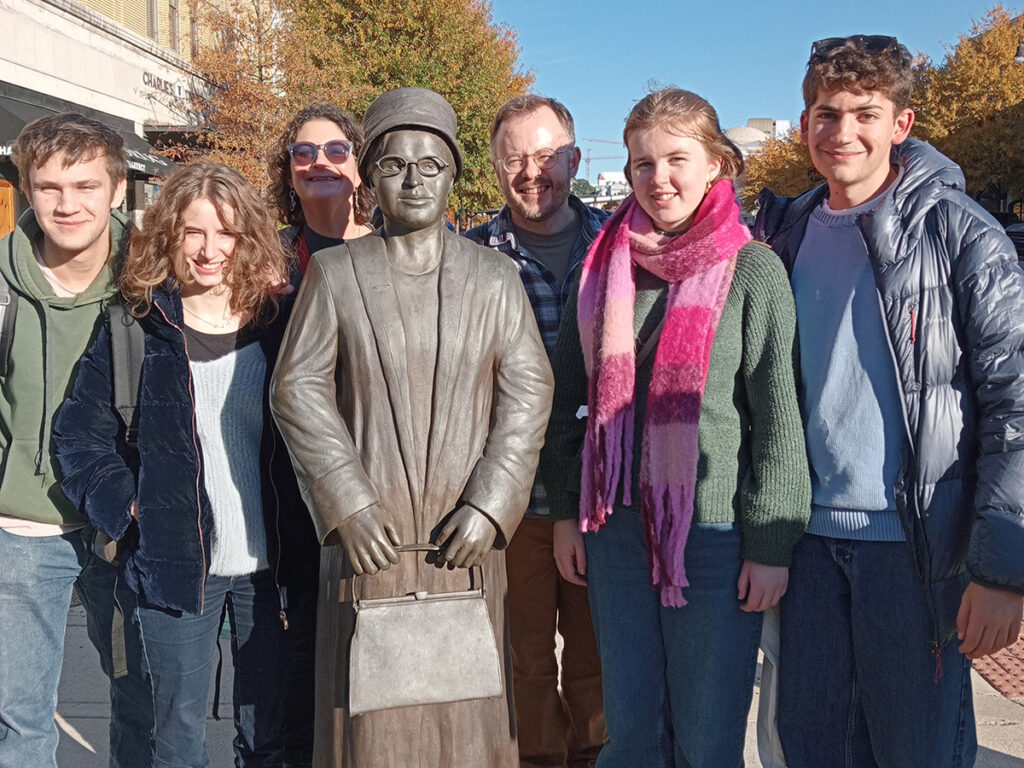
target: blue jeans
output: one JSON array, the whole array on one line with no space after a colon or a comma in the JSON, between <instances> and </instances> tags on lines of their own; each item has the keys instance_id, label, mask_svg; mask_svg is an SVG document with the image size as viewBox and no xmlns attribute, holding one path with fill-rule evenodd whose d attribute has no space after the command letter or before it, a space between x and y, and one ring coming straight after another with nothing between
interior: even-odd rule
<instances>
[{"instance_id":1,"label":"blue jeans","mask_svg":"<svg viewBox=\"0 0 1024 768\"><path fill-rule=\"evenodd\" d=\"M58 738L54 717L64 650L64 638L72 587L76 585L86 614L88 636L99 654L101 667L109 679L112 674L112 630L115 596L123 612L128 674L111 681L110 764L111 768L133 768L150 765L151 699L143 662L141 641L131 620L135 612L135 595L117 579L117 569L88 552L80 532L44 537L22 537L0 530L0 768L54 767Z\"/></svg>"},{"instance_id":2,"label":"blue jeans","mask_svg":"<svg viewBox=\"0 0 1024 768\"><path fill-rule=\"evenodd\" d=\"M789 768L840 766L846 768L968 768L974 764L977 747L970 677L970 661L958 652L955 637L941 652L941 665L932 651L932 627L921 583L914 570L908 545L903 542L878 542L828 538L806 534L794 550L788 590L781 603L781 638L779 681L779 732ZM960 590L950 589L951 600Z\"/></svg>"},{"instance_id":3,"label":"blue jeans","mask_svg":"<svg viewBox=\"0 0 1024 768\"><path fill-rule=\"evenodd\" d=\"M741 531L733 524L693 524L686 549L686 568L690 586L683 590L688 604L680 608L663 608L658 591L652 587L640 515L619 508L600 532L585 535L590 603L602 669L604 704L608 741L598 756L598 768L738 768L742 766L746 723L752 697L762 615L740 611L736 587L741 566Z\"/></svg>"},{"instance_id":4,"label":"blue jeans","mask_svg":"<svg viewBox=\"0 0 1024 768\"><path fill-rule=\"evenodd\" d=\"M207 576L204 611L200 615L171 613L141 605L138 614L153 687L154 733L154 768L203 768L209 764L205 740L207 705L216 659L222 612L226 606L232 629L231 646L234 669L233 705L236 735L233 741L236 766L248 768L281 767L283 759L282 733L283 697L289 668L286 633L279 619L279 597L269 568L255 574L235 577Z\"/></svg>"}]
</instances>

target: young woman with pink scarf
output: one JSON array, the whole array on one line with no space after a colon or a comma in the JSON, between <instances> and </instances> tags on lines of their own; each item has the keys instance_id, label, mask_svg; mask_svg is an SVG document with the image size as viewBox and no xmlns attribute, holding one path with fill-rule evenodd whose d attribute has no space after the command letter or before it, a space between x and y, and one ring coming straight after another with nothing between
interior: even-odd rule
<instances>
[{"instance_id":1,"label":"young woman with pink scarf","mask_svg":"<svg viewBox=\"0 0 1024 768\"><path fill-rule=\"evenodd\" d=\"M753 242L741 220L732 180L743 171L742 156L721 132L715 111L702 97L676 88L650 93L634 107L625 124L626 174L634 189L597 236L583 264L578 295L570 300L552 361L558 385L542 465L555 519L555 555L562 575L571 582L588 584L603 673L608 742L597 761L599 768L740 766L764 609L776 605L786 588L791 550L806 528L810 506L810 483L797 395L794 303L784 268L767 246Z\"/></svg>"}]
</instances>

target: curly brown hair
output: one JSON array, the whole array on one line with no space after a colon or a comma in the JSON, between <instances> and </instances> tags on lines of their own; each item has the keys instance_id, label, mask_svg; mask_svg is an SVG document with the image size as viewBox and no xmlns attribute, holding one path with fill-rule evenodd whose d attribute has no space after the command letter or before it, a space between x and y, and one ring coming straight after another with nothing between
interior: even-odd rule
<instances>
[{"instance_id":1,"label":"curly brown hair","mask_svg":"<svg viewBox=\"0 0 1024 768\"><path fill-rule=\"evenodd\" d=\"M318 103L305 107L296 114L277 141L270 148L268 155L268 171L271 181L269 189L270 204L276 209L279 220L291 225L300 226L304 223L301 200L291 195L291 161L288 145L294 142L299 131L303 125L314 120L327 120L335 123L353 145L352 155L358 158L364 139L362 129L353 118L333 105ZM376 203L373 191L364 183L355 189L353 196L353 215L355 223L365 225L369 221Z\"/></svg>"},{"instance_id":2,"label":"curly brown hair","mask_svg":"<svg viewBox=\"0 0 1024 768\"><path fill-rule=\"evenodd\" d=\"M191 203L204 198L213 204L221 221L235 236L234 251L225 268L225 281L230 290L230 307L233 313L261 319L268 304L276 310L278 284L288 277L288 260L263 200L238 171L220 163L201 162L180 169L167 180L156 203L145 211L142 228L133 233L128 254L120 278L121 290L136 315L142 316L150 312L154 288L161 287L180 292L182 286L192 284L192 278L181 256L185 228L184 213Z\"/></svg>"},{"instance_id":3,"label":"curly brown hair","mask_svg":"<svg viewBox=\"0 0 1024 768\"><path fill-rule=\"evenodd\" d=\"M805 107L811 109L821 91L830 92L841 89L851 91L874 91L883 94L893 102L895 112L899 113L910 106L914 82L912 58L907 48L892 37L854 35L846 38L834 38L816 42L813 46L802 87ZM884 43L876 43L888 39L889 44L878 50Z\"/></svg>"},{"instance_id":4,"label":"curly brown hair","mask_svg":"<svg viewBox=\"0 0 1024 768\"><path fill-rule=\"evenodd\" d=\"M689 136L700 142L709 158L721 160L721 167L715 181L724 178L735 179L743 173L744 163L741 152L722 132L716 111L704 98L690 91L677 88L665 88L648 94L635 105L627 118L623 133L623 142L628 148L628 136L635 131L658 127L673 133ZM627 157L624 171L628 181L632 184L630 165L632 161Z\"/></svg>"}]
</instances>

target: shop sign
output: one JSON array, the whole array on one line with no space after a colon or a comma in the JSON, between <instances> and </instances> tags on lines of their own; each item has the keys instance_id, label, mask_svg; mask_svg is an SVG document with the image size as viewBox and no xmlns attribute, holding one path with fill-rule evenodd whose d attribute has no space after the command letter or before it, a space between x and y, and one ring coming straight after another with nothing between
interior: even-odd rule
<instances>
[{"instance_id":1,"label":"shop sign","mask_svg":"<svg viewBox=\"0 0 1024 768\"><path fill-rule=\"evenodd\" d=\"M184 98L186 91L184 83L180 80L176 82L165 79L151 72L143 72L142 79L145 86L163 93L174 98Z\"/></svg>"}]
</instances>

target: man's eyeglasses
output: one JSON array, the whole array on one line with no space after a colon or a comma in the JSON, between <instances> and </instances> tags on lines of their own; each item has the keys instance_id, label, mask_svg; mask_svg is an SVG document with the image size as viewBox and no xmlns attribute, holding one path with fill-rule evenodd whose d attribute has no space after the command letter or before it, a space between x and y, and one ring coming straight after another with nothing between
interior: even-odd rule
<instances>
[{"instance_id":1,"label":"man's eyeglasses","mask_svg":"<svg viewBox=\"0 0 1024 768\"><path fill-rule=\"evenodd\" d=\"M297 142L289 144L287 148L294 163L302 165L307 165L315 162L321 149L329 162L339 164L344 162L351 156L353 145L352 141L338 140L333 140L319 145L312 142Z\"/></svg>"},{"instance_id":2,"label":"man's eyeglasses","mask_svg":"<svg viewBox=\"0 0 1024 768\"><path fill-rule=\"evenodd\" d=\"M510 154L500 159L501 166L509 173L519 173L526 165L528 158L532 157L538 168L542 170L549 170L556 164L559 155L574 148L569 146L557 149L545 148L534 153L522 154Z\"/></svg>"},{"instance_id":3,"label":"man's eyeglasses","mask_svg":"<svg viewBox=\"0 0 1024 768\"><path fill-rule=\"evenodd\" d=\"M894 53L902 60L910 62L909 54L895 37L883 35L853 35L848 37L835 37L827 38L814 42L811 47L811 60L825 58L831 52L850 43L863 52L874 55Z\"/></svg>"},{"instance_id":4,"label":"man's eyeglasses","mask_svg":"<svg viewBox=\"0 0 1024 768\"><path fill-rule=\"evenodd\" d=\"M424 177L435 177L450 165L435 157L426 157L416 161L407 161L403 158L398 156L383 156L374 163L384 177L396 176L404 172L408 166L416 166L420 175Z\"/></svg>"}]
</instances>

